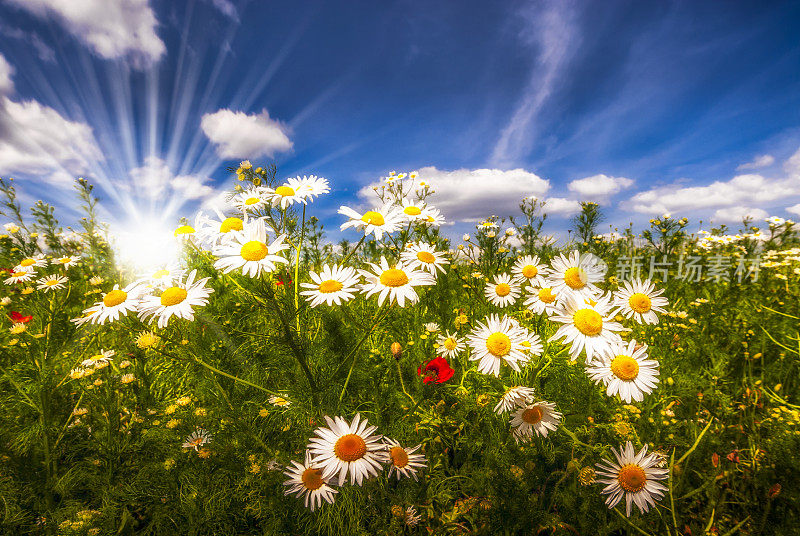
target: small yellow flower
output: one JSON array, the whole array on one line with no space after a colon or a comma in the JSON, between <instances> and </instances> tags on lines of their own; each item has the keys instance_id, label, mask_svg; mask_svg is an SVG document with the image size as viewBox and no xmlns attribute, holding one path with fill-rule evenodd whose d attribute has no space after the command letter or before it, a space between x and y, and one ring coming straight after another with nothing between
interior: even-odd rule
<instances>
[{"instance_id":1,"label":"small yellow flower","mask_svg":"<svg viewBox=\"0 0 800 536\"><path fill-rule=\"evenodd\" d=\"M136 339L136 343L138 348L143 349L152 348L156 346L160 341L160 337L151 331L140 332Z\"/></svg>"},{"instance_id":2,"label":"small yellow flower","mask_svg":"<svg viewBox=\"0 0 800 536\"><path fill-rule=\"evenodd\" d=\"M259 415L261 417L266 417L269 415L269 411L267 409L263 408L261 410L260 408Z\"/></svg>"},{"instance_id":3,"label":"small yellow flower","mask_svg":"<svg viewBox=\"0 0 800 536\"><path fill-rule=\"evenodd\" d=\"M126 374L121 377L121 383L126 384L134 382L136 378L133 374Z\"/></svg>"},{"instance_id":4,"label":"small yellow flower","mask_svg":"<svg viewBox=\"0 0 800 536\"><path fill-rule=\"evenodd\" d=\"M180 425L181 421L178 419L170 419L165 426L170 429L173 429Z\"/></svg>"},{"instance_id":5,"label":"small yellow flower","mask_svg":"<svg viewBox=\"0 0 800 536\"><path fill-rule=\"evenodd\" d=\"M21 292L22 295L27 295L32 293L33 291L34 293L34 288L32 287L25 287Z\"/></svg>"},{"instance_id":6,"label":"small yellow flower","mask_svg":"<svg viewBox=\"0 0 800 536\"><path fill-rule=\"evenodd\" d=\"M26 331L28 329L27 328L26 324L20 323L14 323L10 329L10 333L14 335L18 335Z\"/></svg>"},{"instance_id":7,"label":"small yellow flower","mask_svg":"<svg viewBox=\"0 0 800 536\"><path fill-rule=\"evenodd\" d=\"M187 396L184 396L177 399L177 404L180 406L185 406L191 403L192 401L191 397Z\"/></svg>"}]
</instances>

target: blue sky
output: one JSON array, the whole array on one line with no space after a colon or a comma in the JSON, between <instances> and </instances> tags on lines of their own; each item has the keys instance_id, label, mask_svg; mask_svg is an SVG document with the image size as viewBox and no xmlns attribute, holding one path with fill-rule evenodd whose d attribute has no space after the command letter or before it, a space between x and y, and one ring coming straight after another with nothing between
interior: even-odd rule
<instances>
[{"instance_id":1,"label":"blue sky","mask_svg":"<svg viewBox=\"0 0 800 536\"><path fill-rule=\"evenodd\" d=\"M56 0L0 0L0 176L14 176L26 202L46 198L72 217L71 179L82 175L96 183L108 219L119 226L154 219L166 226L219 198L219 192L233 183L223 168L246 157L257 163L275 160L281 177L312 173L330 178L334 192L312 206L337 240L338 205L366 206L368 186L389 172L418 170L438 191L433 201L454 224L447 232L460 233L482 216L514 214L521 197L531 195L547 200L551 231L562 230L581 199L601 202L611 225L641 224L662 212L733 225L744 215L797 217L800 207L800 2L551 2L405 1L302 2L241 0L89 0L79 3Z\"/></svg>"}]
</instances>

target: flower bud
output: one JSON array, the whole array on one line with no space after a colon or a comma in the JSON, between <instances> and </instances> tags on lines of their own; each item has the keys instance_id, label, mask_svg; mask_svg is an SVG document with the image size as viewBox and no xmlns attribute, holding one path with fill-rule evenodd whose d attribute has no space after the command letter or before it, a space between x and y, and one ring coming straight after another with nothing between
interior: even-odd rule
<instances>
[{"instance_id":1,"label":"flower bud","mask_svg":"<svg viewBox=\"0 0 800 536\"><path fill-rule=\"evenodd\" d=\"M402 356L403 349L400 343L398 342L393 342L390 347L390 350L393 356L396 360L399 360Z\"/></svg>"}]
</instances>

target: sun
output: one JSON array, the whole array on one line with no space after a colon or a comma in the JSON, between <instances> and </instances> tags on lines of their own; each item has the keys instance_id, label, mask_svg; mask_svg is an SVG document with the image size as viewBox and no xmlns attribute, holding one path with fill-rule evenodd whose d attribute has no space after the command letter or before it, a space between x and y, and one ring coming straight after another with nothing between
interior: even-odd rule
<instances>
[{"instance_id":1,"label":"sun","mask_svg":"<svg viewBox=\"0 0 800 536\"><path fill-rule=\"evenodd\" d=\"M112 225L113 247L117 257L122 264L137 271L145 271L155 269L171 263L177 262L181 253L181 245L174 235L175 223L152 217L153 218L130 219L124 223Z\"/></svg>"}]
</instances>

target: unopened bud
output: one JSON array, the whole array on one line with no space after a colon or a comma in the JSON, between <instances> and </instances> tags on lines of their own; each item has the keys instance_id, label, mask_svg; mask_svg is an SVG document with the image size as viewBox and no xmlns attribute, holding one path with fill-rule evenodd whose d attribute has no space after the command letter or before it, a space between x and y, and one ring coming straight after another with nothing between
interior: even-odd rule
<instances>
[{"instance_id":1,"label":"unopened bud","mask_svg":"<svg viewBox=\"0 0 800 536\"><path fill-rule=\"evenodd\" d=\"M390 347L390 350L393 356L396 360L399 360L402 356L403 349L399 342L393 342Z\"/></svg>"}]
</instances>

